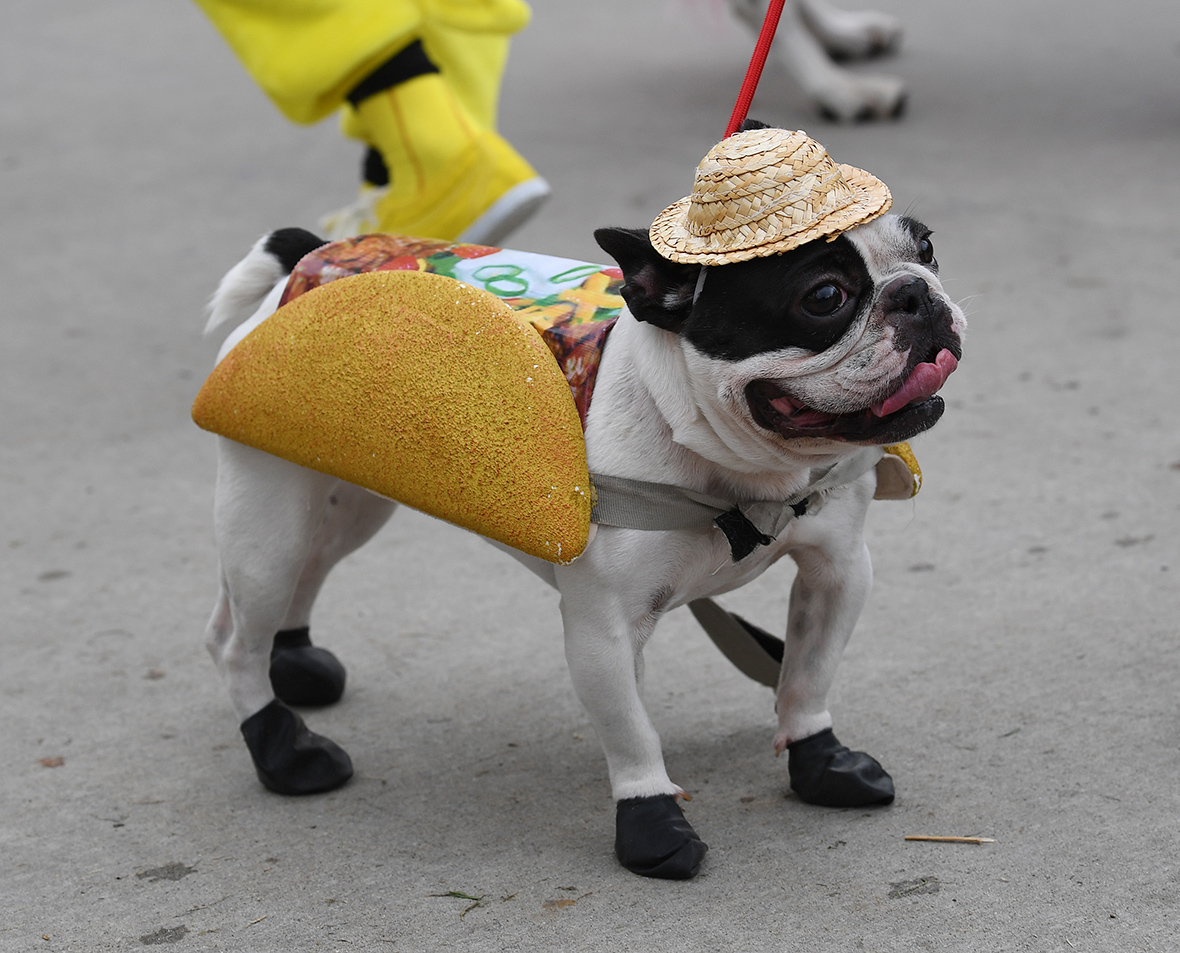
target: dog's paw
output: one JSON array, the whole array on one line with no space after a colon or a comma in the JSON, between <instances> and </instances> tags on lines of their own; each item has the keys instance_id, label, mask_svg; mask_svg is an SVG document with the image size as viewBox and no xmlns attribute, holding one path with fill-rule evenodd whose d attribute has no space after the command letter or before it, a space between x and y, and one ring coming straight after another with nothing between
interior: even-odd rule
<instances>
[{"instance_id":1,"label":"dog's paw","mask_svg":"<svg viewBox=\"0 0 1180 953\"><path fill-rule=\"evenodd\" d=\"M311 644L308 627L276 633L271 654L269 674L272 687L278 699L289 705L313 707L333 704L342 697L346 679L345 668L331 651Z\"/></svg>"},{"instance_id":2,"label":"dog's paw","mask_svg":"<svg viewBox=\"0 0 1180 953\"><path fill-rule=\"evenodd\" d=\"M643 876L664 879L688 879L694 877L708 848L685 818L673 794L660 796L625 799L617 803L615 851L620 862L626 869Z\"/></svg>"},{"instance_id":3,"label":"dog's paw","mask_svg":"<svg viewBox=\"0 0 1180 953\"><path fill-rule=\"evenodd\" d=\"M353 773L352 763L346 752L332 741L310 731L300 716L275 699L242 723L241 730L253 760L259 779L269 790L286 795L299 795L319 793L337 788L349 780Z\"/></svg>"},{"instance_id":4,"label":"dog's paw","mask_svg":"<svg viewBox=\"0 0 1180 953\"><path fill-rule=\"evenodd\" d=\"M808 803L833 807L854 807L890 804L894 799L894 786L890 776L875 759L865 753L851 750L840 743L830 728L788 745L790 786L802 800Z\"/></svg>"}]
</instances>

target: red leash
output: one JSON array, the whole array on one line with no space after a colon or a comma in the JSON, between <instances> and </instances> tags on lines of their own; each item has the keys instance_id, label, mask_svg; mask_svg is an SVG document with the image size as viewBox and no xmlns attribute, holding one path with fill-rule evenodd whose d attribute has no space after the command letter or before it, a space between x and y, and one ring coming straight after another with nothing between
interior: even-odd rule
<instances>
[{"instance_id":1,"label":"red leash","mask_svg":"<svg viewBox=\"0 0 1180 953\"><path fill-rule=\"evenodd\" d=\"M727 127L725 137L733 135L745 120L759 81L786 0L771 0L756 44L755 49Z\"/></svg>"}]
</instances>

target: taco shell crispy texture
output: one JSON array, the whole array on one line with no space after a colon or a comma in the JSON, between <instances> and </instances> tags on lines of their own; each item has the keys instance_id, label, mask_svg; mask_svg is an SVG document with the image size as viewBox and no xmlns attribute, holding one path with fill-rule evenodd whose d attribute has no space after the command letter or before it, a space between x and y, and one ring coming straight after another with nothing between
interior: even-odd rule
<instances>
[{"instance_id":1,"label":"taco shell crispy texture","mask_svg":"<svg viewBox=\"0 0 1180 953\"><path fill-rule=\"evenodd\" d=\"M496 296L442 275L405 271L375 271L339 279L307 292L281 308L248 335L215 368L195 400L192 419L203 428L309 468L332 475L552 562L565 563L577 557L587 544L591 495L581 423L566 380L539 334Z\"/></svg>"}]
</instances>

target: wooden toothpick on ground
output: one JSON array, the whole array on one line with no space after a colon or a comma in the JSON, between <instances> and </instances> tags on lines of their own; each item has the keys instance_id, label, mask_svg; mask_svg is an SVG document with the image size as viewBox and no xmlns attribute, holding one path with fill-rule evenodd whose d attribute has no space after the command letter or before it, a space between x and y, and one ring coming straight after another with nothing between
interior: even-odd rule
<instances>
[{"instance_id":1,"label":"wooden toothpick on ground","mask_svg":"<svg viewBox=\"0 0 1180 953\"><path fill-rule=\"evenodd\" d=\"M953 843L965 843L979 845L987 843L995 843L994 838L978 837L946 836L931 835L905 835L904 839L907 841L919 841Z\"/></svg>"}]
</instances>

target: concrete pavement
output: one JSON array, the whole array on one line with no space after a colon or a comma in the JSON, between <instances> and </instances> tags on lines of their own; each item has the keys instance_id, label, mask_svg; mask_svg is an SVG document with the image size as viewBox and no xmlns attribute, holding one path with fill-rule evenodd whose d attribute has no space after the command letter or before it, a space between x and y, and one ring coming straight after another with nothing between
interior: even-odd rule
<instances>
[{"instance_id":1,"label":"concrete pavement","mask_svg":"<svg viewBox=\"0 0 1180 953\"><path fill-rule=\"evenodd\" d=\"M731 669L683 610L663 621L648 652L648 699L674 778L695 796L687 814L712 850L695 882L650 882L624 873L611 856L613 815L602 754L565 674L556 597L510 560L470 535L406 513L332 577L316 614L317 639L339 651L352 673L345 701L308 721L347 747L359 768L353 783L326 796L290 801L261 790L200 637L216 591L210 517L214 443L188 421L188 408L217 347L200 336L205 298L258 235L278 225L306 225L352 198L359 153L327 123L308 130L282 121L190 3L12 1L0 39L0 259L4 345L0 348L1 636L0 950L435 950L1165 951L1179 948L1180 684L1180 442L1176 287L1180 285L1180 19L1171 0L886 4L908 27L903 54L884 64L910 81L911 111L896 125L832 127L812 118L772 64L751 114L772 123L808 129L839 160L866 167L890 184L898 205L930 223L949 291L967 303L972 327L943 422L917 445L927 484L914 504L880 503L870 517L876 588L841 670L832 707L842 740L877 755L897 781L896 804L878 811L812 809L787 794L785 764L772 758L772 695ZM723 131L753 43L720 6L697 0L579 4L537 0L534 22L515 44L503 97L503 129L554 185L554 199L511 245L597 261L593 227L643 224L690 188L693 166ZM781 571L724 601L769 628L782 625L790 574ZM986 847L904 842L919 833L992 836Z\"/></svg>"}]
</instances>

